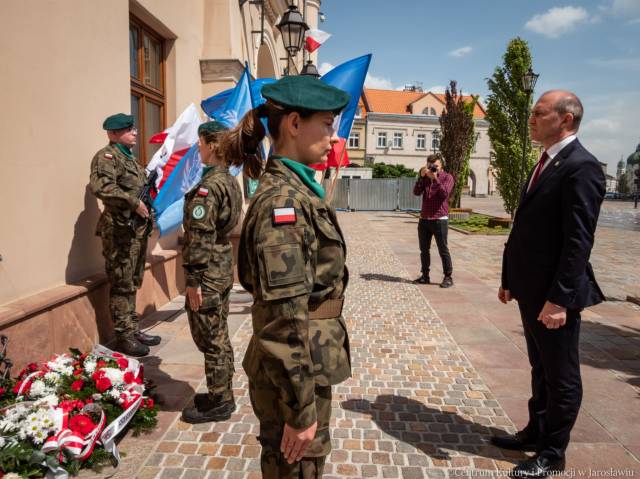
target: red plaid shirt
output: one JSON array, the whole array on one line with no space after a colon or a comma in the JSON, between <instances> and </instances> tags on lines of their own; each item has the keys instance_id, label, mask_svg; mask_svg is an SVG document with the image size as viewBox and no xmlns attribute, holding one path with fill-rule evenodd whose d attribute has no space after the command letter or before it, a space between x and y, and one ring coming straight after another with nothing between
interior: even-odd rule
<instances>
[{"instance_id":1,"label":"red plaid shirt","mask_svg":"<svg viewBox=\"0 0 640 479\"><path fill-rule=\"evenodd\" d=\"M414 187L414 192L415 196L422 195L421 219L435 220L448 215L449 208L448 205L448 198L454 186L454 178L447 172L441 171L433 181L428 177L419 177Z\"/></svg>"}]
</instances>

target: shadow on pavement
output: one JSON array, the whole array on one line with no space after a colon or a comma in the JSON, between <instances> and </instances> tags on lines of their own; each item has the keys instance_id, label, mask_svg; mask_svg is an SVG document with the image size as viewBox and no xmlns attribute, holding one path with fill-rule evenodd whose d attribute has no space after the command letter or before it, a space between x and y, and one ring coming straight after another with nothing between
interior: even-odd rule
<instances>
[{"instance_id":1,"label":"shadow on pavement","mask_svg":"<svg viewBox=\"0 0 640 479\"><path fill-rule=\"evenodd\" d=\"M580 364L602 369L606 369L619 372L627 383L640 389L640 328L629 326L622 326L618 327L593 321L583 320L581 326Z\"/></svg>"},{"instance_id":2,"label":"shadow on pavement","mask_svg":"<svg viewBox=\"0 0 640 479\"><path fill-rule=\"evenodd\" d=\"M156 356L146 356L141 361L144 365L144 377L150 381L154 387L152 394L159 407L160 411L181 411L184 407L195 395L195 391L188 381L183 381L176 379L160 369L162 363L162 359Z\"/></svg>"},{"instance_id":3,"label":"shadow on pavement","mask_svg":"<svg viewBox=\"0 0 640 479\"><path fill-rule=\"evenodd\" d=\"M527 457L522 452L502 451L489 443L490 435L505 435L503 430L483 425L464 419L457 414L430 408L419 402L405 397L394 395L379 395L373 403L365 399L353 399L340 403L343 409L370 416L380 429L389 435L416 448L433 459L450 460L451 456L446 450L450 450L487 457L491 459L516 461Z\"/></svg>"},{"instance_id":4,"label":"shadow on pavement","mask_svg":"<svg viewBox=\"0 0 640 479\"><path fill-rule=\"evenodd\" d=\"M364 273L359 276L366 281L385 281L390 282L410 284L414 284L412 280L407 280L409 279L399 277L382 274L374 273Z\"/></svg>"}]
</instances>

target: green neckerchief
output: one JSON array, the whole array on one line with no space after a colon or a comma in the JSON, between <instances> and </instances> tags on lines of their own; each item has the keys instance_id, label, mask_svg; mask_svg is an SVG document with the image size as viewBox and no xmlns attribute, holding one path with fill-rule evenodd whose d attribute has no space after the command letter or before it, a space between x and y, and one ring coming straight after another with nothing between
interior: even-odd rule
<instances>
[{"instance_id":1,"label":"green neckerchief","mask_svg":"<svg viewBox=\"0 0 640 479\"><path fill-rule=\"evenodd\" d=\"M325 192L322 186L315 179L316 170L313 169L301 163L279 156L272 157L281 161L300 178L301 181L316 194L319 198L324 199L325 195Z\"/></svg>"},{"instance_id":2,"label":"green neckerchief","mask_svg":"<svg viewBox=\"0 0 640 479\"><path fill-rule=\"evenodd\" d=\"M133 154L130 148L127 147L119 143L115 143L115 147L116 147L124 154L128 157L128 158L133 159Z\"/></svg>"}]
</instances>

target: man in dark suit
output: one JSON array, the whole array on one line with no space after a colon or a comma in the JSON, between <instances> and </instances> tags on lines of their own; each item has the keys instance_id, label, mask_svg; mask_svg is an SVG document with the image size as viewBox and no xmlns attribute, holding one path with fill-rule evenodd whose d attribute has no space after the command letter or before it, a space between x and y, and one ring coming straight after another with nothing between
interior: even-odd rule
<instances>
[{"instance_id":1,"label":"man in dark suit","mask_svg":"<svg viewBox=\"0 0 640 479\"><path fill-rule=\"evenodd\" d=\"M529 421L526 427L514 435L491 438L493 444L503 448L537 452L534 457L519 464L512 472L513 477L541 478L564 469L566 448L580 408L582 393L579 359L580 312L583 308L603 302L604 297L596 282L589 259L600 208L605 192L605 176L597 159L584 148L576 137L583 113L581 101L571 92L555 90L543 94L534 106L529 122L532 140L542 144L544 151L524 186L511 233L505 246L502 268L502 282L497 296L503 304L515 298L519 306L532 372L532 395L528 403Z\"/></svg>"}]
</instances>

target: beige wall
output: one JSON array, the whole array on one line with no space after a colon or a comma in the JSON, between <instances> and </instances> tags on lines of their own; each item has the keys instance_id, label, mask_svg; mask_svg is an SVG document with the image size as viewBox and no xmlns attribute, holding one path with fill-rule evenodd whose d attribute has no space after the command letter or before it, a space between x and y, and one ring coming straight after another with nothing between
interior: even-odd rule
<instances>
[{"instance_id":1,"label":"beige wall","mask_svg":"<svg viewBox=\"0 0 640 479\"><path fill-rule=\"evenodd\" d=\"M413 114L423 114L424 108L429 108L429 113L431 108L435 109L436 115L441 115L444 108L444 105L437 98L430 94L426 94L424 97L414 102L411 106Z\"/></svg>"},{"instance_id":2,"label":"beige wall","mask_svg":"<svg viewBox=\"0 0 640 479\"><path fill-rule=\"evenodd\" d=\"M4 109L0 119L0 132L3 150L0 166L0 304L87 277L104 269L100 243L94 232L100 205L87 189L90 162L95 152L108 142L100 124L112 112L130 112L130 92L128 42L129 14L134 14L166 38L167 126L193 101L197 106L203 98L234 85L233 79L225 77L219 82L203 82L200 60L248 61L255 76L257 71L258 55L257 35L251 35L250 30L259 26L257 7L246 2L241 13L237 0L48 0L0 1L0 17L3 21L0 37L0 101ZM268 0L269 12L266 21L268 44L262 57L277 62L283 55L278 32L270 25L286 8L285 0ZM155 255L163 249L176 249L176 235L152 243ZM282 66L270 65L279 75Z\"/></svg>"},{"instance_id":3,"label":"beige wall","mask_svg":"<svg viewBox=\"0 0 640 479\"><path fill-rule=\"evenodd\" d=\"M100 126L106 115L119 111L129 112L128 5L126 0L103 2L80 0L69 0L63 3L25 0L0 2L0 17L4 20L0 33L0 103L4 107L0 119L0 132L3 151L0 167L0 253L3 259L0 263L0 304L91 273L102 267L99 244L93 234L98 211L97 202L87 191L89 164L94 152L107 143Z\"/></svg>"}]
</instances>

